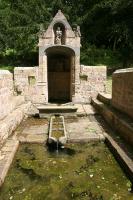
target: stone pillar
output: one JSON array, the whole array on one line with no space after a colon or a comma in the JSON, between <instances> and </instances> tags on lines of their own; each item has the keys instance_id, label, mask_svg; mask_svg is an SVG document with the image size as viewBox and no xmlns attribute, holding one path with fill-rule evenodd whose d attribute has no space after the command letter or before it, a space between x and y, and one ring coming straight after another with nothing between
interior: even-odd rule
<instances>
[{"instance_id":1,"label":"stone pillar","mask_svg":"<svg viewBox=\"0 0 133 200\"><path fill-rule=\"evenodd\" d=\"M41 96L41 102L46 103L48 102L48 87L47 72L47 56L44 51L43 55L40 55L39 58L39 63L38 78L38 85L37 83L39 91L39 92Z\"/></svg>"},{"instance_id":2,"label":"stone pillar","mask_svg":"<svg viewBox=\"0 0 133 200\"><path fill-rule=\"evenodd\" d=\"M75 76L74 89L75 93L72 97L72 102L77 103L75 102L79 102L78 94L80 89L80 76L79 78L80 70L80 57L81 56L77 55L75 57L75 74L74 72Z\"/></svg>"},{"instance_id":3,"label":"stone pillar","mask_svg":"<svg viewBox=\"0 0 133 200\"><path fill-rule=\"evenodd\" d=\"M75 60L74 56L71 56L71 80L70 78L71 89L70 92L71 100L72 102L75 95Z\"/></svg>"}]
</instances>

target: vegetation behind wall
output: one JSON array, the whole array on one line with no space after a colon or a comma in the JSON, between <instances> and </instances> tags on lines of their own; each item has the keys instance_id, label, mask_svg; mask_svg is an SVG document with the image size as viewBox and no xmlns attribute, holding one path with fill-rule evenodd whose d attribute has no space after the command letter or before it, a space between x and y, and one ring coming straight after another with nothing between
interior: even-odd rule
<instances>
[{"instance_id":1,"label":"vegetation behind wall","mask_svg":"<svg viewBox=\"0 0 133 200\"><path fill-rule=\"evenodd\" d=\"M38 34L40 27L47 28L49 23L58 10L61 9L73 27L77 25L81 27L82 38L81 59L81 63L89 65L105 64L108 66L115 68L126 67L130 67L133 62L133 11L133 1L131 0L92 0L55 0L7 0L0 0L0 66L8 65L13 66L22 65L20 66L36 65L38 62L37 58L38 52L37 46L38 40Z\"/></svg>"}]
</instances>

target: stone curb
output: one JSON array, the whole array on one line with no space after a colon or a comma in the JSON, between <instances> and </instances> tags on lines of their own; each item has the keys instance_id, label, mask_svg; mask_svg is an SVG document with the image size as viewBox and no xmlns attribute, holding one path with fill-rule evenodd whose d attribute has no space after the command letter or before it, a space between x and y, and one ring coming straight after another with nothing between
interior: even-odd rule
<instances>
[{"instance_id":1,"label":"stone curb","mask_svg":"<svg viewBox=\"0 0 133 200\"><path fill-rule=\"evenodd\" d=\"M97 99L92 99L92 103L93 105L99 112L103 117L108 124L114 129L118 131L120 135L124 138L126 142L132 146L133 144L133 127L131 123L127 121L108 106L101 102Z\"/></svg>"},{"instance_id":2,"label":"stone curb","mask_svg":"<svg viewBox=\"0 0 133 200\"><path fill-rule=\"evenodd\" d=\"M3 166L1 167L0 176L0 188L4 182L6 176L13 160L19 145L19 141L17 140L12 140L13 144L12 146L12 150L5 154L7 155L4 155L8 157L7 158L6 160L2 159L0 162L0 166ZM3 147L1 150L2 152ZM6 145L2 146L5 147L5 146ZM4 151L3 152L4 154Z\"/></svg>"},{"instance_id":3,"label":"stone curb","mask_svg":"<svg viewBox=\"0 0 133 200\"><path fill-rule=\"evenodd\" d=\"M106 133L104 133L106 140L105 138L105 142L112 152L114 156L119 163L122 167L122 168L125 172L132 183L133 185L133 162L129 157L123 150L114 140L113 138Z\"/></svg>"}]
</instances>

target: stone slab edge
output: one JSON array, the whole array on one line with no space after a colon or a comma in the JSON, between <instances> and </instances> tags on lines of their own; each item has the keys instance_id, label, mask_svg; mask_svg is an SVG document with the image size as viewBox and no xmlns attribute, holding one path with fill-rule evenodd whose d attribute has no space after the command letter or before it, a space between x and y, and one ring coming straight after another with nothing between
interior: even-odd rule
<instances>
[{"instance_id":1,"label":"stone slab edge","mask_svg":"<svg viewBox=\"0 0 133 200\"><path fill-rule=\"evenodd\" d=\"M14 140L14 145L11 152L8 157L5 164L4 165L3 169L0 175L0 188L4 182L5 179L9 169L13 160L17 150L19 146L19 141L18 140Z\"/></svg>"},{"instance_id":2,"label":"stone slab edge","mask_svg":"<svg viewBox=\"0 0 133 200\"><path fill-rule=\"evenodd\" d=\"M125 172L132 183L133 185L133 162L128 156L122 149L113 139L113 138L106 133L104 133L106 140L105 138L105 142L112 152L114 156L119 163L122 167L122 168Z\"/></svg>"},{"instance_id":3,"label":"stone slab edge","mask_svg":"<svg viewBox=\"0 0 133 200\"><path fill-rule=\"evenodd\" d=\"M105 139L105 138L103 134L99 134L95 137L96 136L92 137L88 138L90 137L83 138L82 137L80 138L69 138L67 139L67 143L83 143L94 142L98 142L103 141L104 143Z\"/></svg>"},{"instance_id":4,"label":"stone slab edge","mask_svg":"<svg viewBox=\"0 0 133 200\"><path fill-rule=\"evenodd\" d=\"M38 139L32 140L33 139L28 139L22 138L24 139L19 138L20 145L21 144L46 144L46 140L44 139Z\"/></svg>"},{"instance_id":5,"label":"stone slab edge","mask_svg":"<svg viewBox=\"0 0 133 200\"><path fill-rule=\"evenodd\" d=\"M132 125L129 124L131 123L126 122L121 116L121 118L107 106L97 99L92 99L92 104L98 111L103 117L108 124L113 128L114 128L118 131L121 136L122 137L123 137L128 144L132 145L133 143L133 136L132 138L133 129ZM110 118L109 116L110 114ZM122 128L123 127L125 128ZM128 139L129 138L131 139Z\"/></svg>"}]
</instances>

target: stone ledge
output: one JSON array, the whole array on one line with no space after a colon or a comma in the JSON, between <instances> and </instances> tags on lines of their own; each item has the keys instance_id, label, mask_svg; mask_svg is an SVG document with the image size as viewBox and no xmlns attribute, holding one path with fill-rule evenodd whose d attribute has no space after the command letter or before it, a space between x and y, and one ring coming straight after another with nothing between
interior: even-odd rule
<instances>
[{"instance_id":1,"label":"stone ledge","mask_svg":"<svg viewBox=\"0 0 133 200\"><path fill-rule=\"evenodd\" d=\"M6 176L13 160L14 158L14 156L17 150L19 145L19 141L12 139L8 140L6 141L8 142L6 142L1 150L1 153L3 157L4 158L0 160L0 188L1 186L4 182Z\"/></svg>"},{"instance_id":2,"label":"stone ledge","mask_svg":"<svg viewBox=\"0 0 133 200\"><path fill-rule=\"evenodd\" d=\"M110 104L111 102L111 98L112 100L111 94L103 93L99 93L97 98L99 98L97 99L106 104Z\"/></svg>"},{"instance_id":3,"label":"stone ledge","mask_svg":"<svg viewBox=\"0 0 133 200\"><path fill-rule=\"evenodd\" d=\"M113 138L106 133L104 133L104 135L106 139L105 141L114 155L116 159L117 161L118 159L118 161L128 176L132 183L133 183L133 162L129 157L123 150L116 142Z\"/></svg>"},{"instance_id":4,"label":"stone ledge","mask_svg":"<svg viewBox=\"0 0 133 200\"><path fill-rule=\"evenodd\" d=\"M120 69L115 71L114 74L124 73L127 72L128 73L129 72L133 72L133 68L128 68L124 69Z\"/></svg>"},{"instance_id":5,"label":"stone ledge","mask_svg":"<svg viewBox=\"0 0 133 200\"><path fill-rule=\"evenodd\" d=\"M82 136L78 138L69 138L67 139L67 143L83 143L94 142L98 142L103 141L104 143L105 139L104 135L100 134L99 135L93 136L93 135L88 137L84 137L84 139Z\"/></svg>"},{"instance_id":6,"label":"stone ledge","mask_svg":"<svg viewBox=\"0 0 133 200\"><path fill-rule=\"evenodd\" d=\"M0 120L2 120L6 117L12 112L13 112L14 109L18 109L16 108L18 107L24 103L25 101L24 96L11 96L8 101L7 104L1 105L0 113L1 112Z\"/></svg>"},{"instance_id":7,"label":"stone ledge","mask_svg":"<svg viewBox=\"0 0 133 200\"><path fill-rule=\"evenodd\" d=\"M113 108L112 108L109 106L104 104L98 100L96 99L92 99L92 103L93 105L99 112L103 117L108 124L113 128L119 132L119 133L125 140L128 144L133 145L133 125L132 121L131 121L125 117L120 113Z\"/></svg>"},{"instance_id":8,"label":"stone ledge","mask_svg":"<svg viewBox=\"0 0 133 200\"><path fill-rule=\"evenodd\" d=\"M8 137L17 127L21 122L28 110L31 105L31 103L29 102L25 104L23 104L20 106L6 117L6 118L3 119L5 120L0 121L0 140L2 144Z\"/></svg>"}]
</instances>

